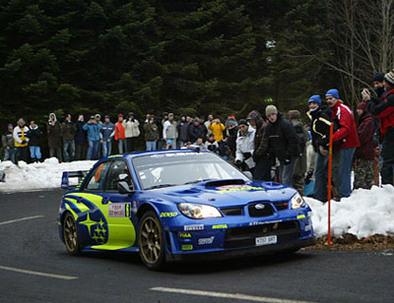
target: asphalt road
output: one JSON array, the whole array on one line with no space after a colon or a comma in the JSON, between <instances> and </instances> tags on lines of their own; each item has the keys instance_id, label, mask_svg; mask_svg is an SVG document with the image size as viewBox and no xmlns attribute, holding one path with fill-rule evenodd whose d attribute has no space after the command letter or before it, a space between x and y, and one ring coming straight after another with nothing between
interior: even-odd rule
<instances>
[{"instance_id":1,"label":"asphalt road","mask_svg":"<svg viewBox=\"0 0 394 303\"><path fill-rule=\"evenodd\" d=\"M145 268L138 256L124 253L105 253L87 254L77 257L69 256L63 244L59 239L56 221L58 209L63 190L8 194L0 194L0 302L172 302L274 302L278 303L317 302L393 302L394 294L393 280L394 274L394 251L378 252L359 252L301 251L291 257L283 257L268 255L256 258L239 259L216 262L171 264L166 272L152 272Z\"/></svg>"}]
</instances>

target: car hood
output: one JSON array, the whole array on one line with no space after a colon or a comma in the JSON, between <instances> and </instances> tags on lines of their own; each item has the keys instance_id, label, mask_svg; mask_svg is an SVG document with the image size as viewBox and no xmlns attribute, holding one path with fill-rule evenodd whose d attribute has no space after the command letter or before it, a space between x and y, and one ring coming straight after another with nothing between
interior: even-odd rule
<instances>
[{"instance_id":1,"label":"car hood","mask_svg":"<svg viewBox=\"0 0 394 303\"><path fill-rule=\"evenodd\" d=\"M214 182L205 182L196 184L170 187L148 191L152 194L165 200L170 200L174 202L181 202L202 203L219 207L224 207L238 205L243 205L250 202L257 201L288 201L296 192L296 190L278 183L272 182L259 182L261 181L241 182L244 184L231 184L231 182L221 181L216 181Z\"/></svg>"}]
</instances>

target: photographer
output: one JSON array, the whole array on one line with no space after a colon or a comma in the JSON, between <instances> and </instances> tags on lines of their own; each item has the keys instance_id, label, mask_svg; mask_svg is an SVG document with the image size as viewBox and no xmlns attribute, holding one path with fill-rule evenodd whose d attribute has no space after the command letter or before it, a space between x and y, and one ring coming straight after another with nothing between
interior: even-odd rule
<instances>
[{"instance_id":1,"label":"photographer","mask_svg":"<svg viewBox=\"0 0 394 303\"><path fill-rule=\"evenodd\" d=\"M48 141L48 145L50 154L50 158L55 156L55 150L56 152L56 156L59 162L63 161L62 160L61 143L62 145L61 138L61 126L59 122L57 121L56 116L54 113L50 113L48 122L47 127Z\"/></svg>"},{"instance_id":2,"label":"photographer","mask_svg":"<svg viewBox=\"0 0 394 303\"><path fill-rule=\"evenodd\" d=\"M255 165L255 163L252 156L254 151L254 142L255 134L256 130L248 124L247 120L240 120L238 126L239 126L239 130L237 134L236 145L235 163L237 167L244 171L249 171L253 172Z\"/></svg>"},{"instance_id":3,"label":"photographer","mask_svg":"<svg viewBox=\"0 0 394 303\"><path fill-rule=\"evenodd\" d=\"M88 143L87 161L88 160L97 160L98 158L98 149L100 141L100 131L102 127L102 125L97 123L97 121L94 116L91 116L89 121L83 126L83 130L87 131Z\"/></svg>"}]
</instances>

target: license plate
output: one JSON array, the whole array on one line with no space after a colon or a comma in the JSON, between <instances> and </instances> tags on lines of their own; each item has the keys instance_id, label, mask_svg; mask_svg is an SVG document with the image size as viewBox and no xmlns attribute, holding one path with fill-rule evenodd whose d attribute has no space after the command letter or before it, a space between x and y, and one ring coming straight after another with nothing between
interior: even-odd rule
<instances>
[{"instance_id":1,"label":"license plate","mask_svg":"<svg viewBox=\"0 0 394 303\"><path fill-rule=\"evenodd\" d=\"M278 236L275 235L271 236L259 237L255 239L256 246L260 246L264 245L275 244L277 243L277 237Z\"/></svg>"}]
</instances>

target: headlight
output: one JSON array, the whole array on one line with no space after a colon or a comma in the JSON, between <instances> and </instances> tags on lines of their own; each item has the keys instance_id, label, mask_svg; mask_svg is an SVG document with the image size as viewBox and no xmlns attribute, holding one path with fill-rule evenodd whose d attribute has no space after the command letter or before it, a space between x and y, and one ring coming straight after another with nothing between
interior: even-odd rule
<instances>
[{"instance_id":1,"label":"headlight","mask_svg":"<svg viewBox=\"0 0 394 303\"><path fill-rule=\"evenodd\" d=\"M178 203L178 208L182 214L190 218L195 219L213 218L218 217L222 217L221 213L219 212L217 208L207 205L198 204L190 203Z\"/></svg>"},{"instance_id":2,"label":"headlight","mask_svg":"<svg viewBox=\"0 0 394 303\"><path fill-rule=\"evenodd\" d=\"M304 200L301 195L297 192L291 199L291 205L292 209L296 209L306 207L306 204Z\"/></svg>"}]
</instances>

